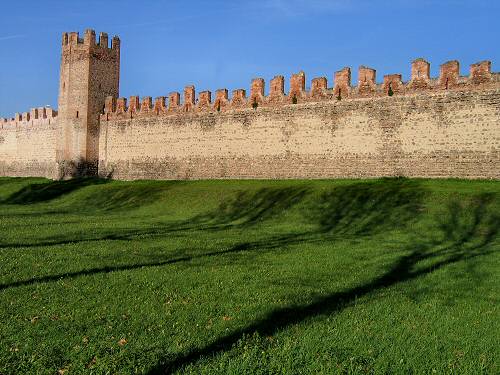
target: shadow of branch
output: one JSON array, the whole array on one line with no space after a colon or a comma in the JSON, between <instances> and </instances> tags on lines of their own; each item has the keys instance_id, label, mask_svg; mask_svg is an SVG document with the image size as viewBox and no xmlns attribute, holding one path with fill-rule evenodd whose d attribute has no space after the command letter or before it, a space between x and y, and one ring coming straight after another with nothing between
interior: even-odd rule
<instances>
[{"instance_id":1,"label":"shadow of branch","mask_svg":"<svg viewBox=\"0 0 500 375\"><path fill-rule=\"evenodd\" d=\"M281 215L303 200L308 193L308 189L304 187L288 187L286 188L265 188L254 191L241 191L234 197L222 201L218 207L210 211L185 220L158 225L143 229L131 229L119 230L113 227L113 232L76 239L71 234L56 238L28 243L0 243L0 249L13 249L37 247L55 246L86 242L131 240L139 238L160 238L177 233L192 231L213 231L234 228L242 228L257 224ZM140 183L133 186L111 186L100 192L100 196L81 197L79 204L83 207L97 207L101 210L108 211L134 208L154 202L162 193L171 187L185 183L181 181L173 181L159 185L140 186ZM54 199L88 185L106 183L108 180L86 179L61 181L39 184L32 184L15 193L4 202L10 204L28 204L46 201ZM33 214L24 214L27 218Z\"/></svg>"},{"instance_id":2,"label":"shadow of branch","mask_svg":"<svg viewBox=\"0 0 500 375\"><path fill-rule=\"evenodd\" d=\"M135 269L144 267L159 266L211 256L252 251L259 254L300 244L334 240L338 236L373 234L377 231L393 229L405 225L417 216L423 194L423 191L416 182L402 179L393 179L366 183L357 183L333 189L312 200L303 210L307 220L317 224L317 229L301 232L270 236L259 240L242 242L232 246L225 250L153 263L143 263L121 266L110 266L46 276L0 285L0 290L8 288L87 275ZM100 241L121 241L148 238L161 238L185 231L209 231L233 228L245 228L281 215L304 200L310 190L304 187L288 187L286 188L266 188L255 191L240 192L234 197L224 201L216 209L192 219L170 224L170 225L142 230L126 230L119 234L115 228L113 232L94 237L77 240L71 238L15 244L1 244L0 249L16 249L28 247L57 246L76 243ZM96 180L70 180L59 182L63 184L70 183L77 186ZM138 195L135 190L125 196L119 189L119 201L129 202L124 197ZM147 196L154 196L155 192L149 186ZM107 193L106 201L115 201ZM384 214L373 214L374 210Z\"/></svg>"},{"instance_id":3,"label":"shadow of branch","mask_svg":"<svg viewBox=\"0 0 500 375\"><path fill-rule=\"evenodd\" d=\"M108 180L93 178L77 178L69 180L64 180L30 184L24 187L20 190L12 194L0 203L5 204L26 205L50 201L71 193L86 186L104 184L108 182Z\"/></svg>"},{"instance_id":4,"label":"shadow of branch","mask_svg":"<svg viewBox=\"0 0 500 375\"><path fill-rule=\"evenodd\" d=\"M388 271L366 284L316 299L313 303L302 306L277 309L255 322L244 328L217 339L210 344L202 348L193 349L189 352L161 360L148 374L162 374L175 372L188 365L193 364L203 357L210 357L229 350L241 339L256 332L264 336L271 336L282 330L310 318L341 312L346 307L352 305L357 299L410 280L418 278L455 263L486 255L495 251L496 247L491 245L496 241L500 224L500 217L491 209L492 195L479 195L471 202L467 204L459 202L451 202L445 216L437 219L435 224L440 230L442 238L436 238L425 241L422 236L413 240L409 254L400 258ZM343 219L335 218L334 222L342 222Z\"/></svg>"}]
</instances>

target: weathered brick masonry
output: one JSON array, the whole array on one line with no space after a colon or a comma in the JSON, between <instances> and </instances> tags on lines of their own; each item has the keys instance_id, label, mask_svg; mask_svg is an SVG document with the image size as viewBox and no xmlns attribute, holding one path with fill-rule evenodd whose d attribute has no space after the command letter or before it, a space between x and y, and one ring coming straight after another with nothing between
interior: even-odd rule
<instances>
[{"instance_id":1,"label":"weathered brick masonry","mask_svg":"<svg viewBox=\"0 0 500 375\"><path fill-rule=\"evenodd\" d=\"M16 114L15 118L7 121L0 119L0 176L41 176L52 177L56 176L57 169L57 165L55 161L55 153L59 129L57 112L47 108L32 109L29 113Z\"/></svg>"},{"instance_id":2,"label":"weathered brick masonry","mask_svg":"<svg viewBox=\"0 0 500 375\"><path fill-rule=\"evenodd\" d=\"M218 90L214 96L208 91L197 94L194 86L186 86L182 102L180 92L157 98L145 97L118 98L119 64L119 40L115 37L109 48L106 34L102 34L96 43L94 31L87 31L83 40L76 33L64 34L59 101L59 115L41 108L0 123L0 175L11 175L60 177L81 173L95 173L98 165L99 174L121 179L274 178L322 178L395 176L489 178L500 179L500 74L491 72L491 64L487 61L471 65L469 77L460 77L458 61L442 64L438 78L430 78L430 64L422 59L415 60L411 67L411 81L403 83L399 74L385 75L381 84L377 83L375 69L360 66L357 86L351 86L351 71L347 67L336 73L330 88L326 77L312 79L310 89L306 89L306 75L301 72L291 77L289 93L284 91L284 77L278 76L271 80L267 96L263 78L253 79L248 96L244 89L234 90L230 98L226 89Z\"/></svg>"}]
</instances>

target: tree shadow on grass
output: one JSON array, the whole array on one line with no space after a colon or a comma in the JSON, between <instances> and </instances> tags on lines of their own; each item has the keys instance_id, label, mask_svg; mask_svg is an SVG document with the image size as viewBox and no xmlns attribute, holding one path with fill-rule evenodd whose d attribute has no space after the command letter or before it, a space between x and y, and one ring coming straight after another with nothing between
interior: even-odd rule
<instances>
[{"instance_id":1,"label":"tree shadow on grass","mask_svg":"<svg viewBox=\"0 0 500 375\"><path fill-rule=\"evenodd\" d=\"M24 179L25 178L17 177L0 177L0 186L6 185L10 184L14 182L23 181Z\"/></svg>"},{"instance_id":2,"label":"tree shadow on grass","mask_svg":"<svg viewBox=\"0 0 500 375\"><path fill-rule=\"evenodd\" d=\"M79 196L77 201L73 202L69 209L63 208L58 211L52 212L44 212L44 214L50 214L54 213L65 214L72 212L84 213L90 211L117 211L136 208L150 204L157 200L163 192L173 187L185 183L181 181L172 181L157 183L148 181L147 183L139 182L135 184L121 185L117 184L109 185L110 180L94 178L81 178L75 179L29 184L11 195L1 203L6 204L27 205L51 201L74 192L85 187L96 185L107 185L97 191ZM13 214L15 215L29 217L38 215L36 213Z\"/></svg>"},{"instance_id":3,"label":"tree shadow on grass","mask_svg":"<svg viewBox=\"0 0 500 375\"><path fill-rule=\"evenodd\" d=\"M303 201L310 192L310 188L303 186L298 187L272 188L262 188L255 191L240 191L233 197L222 201L217 208L206 213L201 214L180 224L178 228L209 230L218 230L231 227L236 228L246 228L280 216L295 206Z\"/></svg>"},{"instance_id":4,"label":"tree shadow on grass","mask_svg":"<svg viewBox=\"0 0 500 375\"><path fill-rule=\"evenodd\" d=\"M317 242L326 243L341 238L356 238L407 227L422 211L422 198L426 194L417 181L396 179L366 183L357 183L335 188L311 200L306 205L303 201L308 194L306 187L295 190L264 190L239 194L236 198L222 203L217 209L195 218L141 231L123 231L85 240L85 241L122 240L163 237L187 230L223 230L229 228L244 228L274 218L302 202L300 209L306 221L316 224L314 229L271 236L253 241L245 241L230 246L224 250L176 257L159 261L118 266L111 266L47 276L1 285L0 290L7 288L82 276L160 266L229 254L245 253L258 255L268 251L287 251L294 245ZM339 312L358 298L370 295L382 289L418 278L451 264L491 253L498 234L500 219L493 209L495 196L486 194L478 196L469 203L454 201L449 204L445 215L441 215L434 223L442 237L429 238L423 233L408 243L408 254L396 261L390 269L370 282L348 290L317 299L308 305L278 309L244 328L214 340L211 344L176 356L165 357L151 370L151 374L174 372L194 363L203 357L212 356L228 351L242 338L255 332L268 336L307 319ZM44 244L48 246L77 242L67 239ZM188 252L201 249L184 249Z\"/></svg>"},{"instance_id":5,"label":"tree shadow on grass","mask_svg":"<svg viewBox=\"0 0 500 375\"><path fill-rule=\"evenodd\" d=\"M67 234L63 238L59 237L30 243L0 243L0 249L12 249L36 247L56 246L83 242L132 240L140 238L160 238L192 231L211 231L235 228L243 228L260 223L282 214L303 200L308 193L308 189L304 187L296 188L265 188L254 191L242 191L234 197L225 200L215 209L186 220L182 220L165 224L156 225L143 229L113 229L112 233L103 233L85 238L73 238L71 233ZM164 192L170 188L185 183L181 181L172 181L171 183L154 185L108 186L99 190L99 194L81 198L76 209L84 212L89 209L107 211L119 210L135 208L152 203ZM21 214L27 218L34 214Z\"/></svg>"},{"instance_id":6,"label":"tree shadow on grass","mask_svg":"<svg viewBox=\"0 0 500 375\"><path fill-rule=\"evenodd\" d=\"M152 204L158 200L164 192L186 183L183 181L163 181L160 183L148 181L149 182L137 182L133 184L121 185L115 185L107 186L99 190L96 194L88 195L80 198L76 207L76 209L98 211L120 211L134 209Z\"/></svg>"},{"instance_id":7,"label":"tree shadow on grass","mask_svg":"<svg viewBox=\"0 0 500 375\"><path fill-rule=\"evenodd\" d=\"M206 258L221 255L241 252L247 250L245 247L235 246L225 250L220 250L212 252L209 252L194 256L180 256L162 260L160 261L138 263L115 266L108 266L54 275L49 275L31 279L18 281L6 284L0 284L0 291L10 288L17 287L26 286L34 284L52 282L66 279L70 279L85 276L103 274L115 272L134 270L150 267L160 267L173 264L189 262L193 260Z\"/></svg>"},{"instance_id":8,"label":"tree shadow on grass","mask_svg":"<svg viewBox=\"0 0 500 375\"><path fill-rule=\"evenodd\" d=\"M420 212L422 199L425 193L417 181L401 178L390 178L368 182L356 183L336 187L318 196L311 197L308 202L303 202L312 192L308 186L280 188L265 188L254 191L242 191L232 198L224 201L214 210L191 219L185 222L190 229L194 223L201 230L213 229L218 230L229 227L244 228L278 217L299 204L304 203L299 209L305 220L318 225L318 229L314 233L328 233L359 235L368 234L374 234L375 230L385 230L401 226L414 219Z\"/></svg>"},{"instance_id":9,"label":"tree shadow on grass","mask_svg":"<svg viewBox=\"0 0 500 375\"><path fill-rule=\"evenodd\" d=\"M270 250L306 242L324 241L324 235L338 235L359 234L361 223L365 234L373 234L377 231L393 229L404 225L416 217L424 191L415 182L402 179L396 179L369 183L358 183L335 188L308 203L302 210L306 220L317 224L318 228L308 231L271 236L259 240L238 243L219 254L264 249ZM48 246L56 246L81 242L104 241L118 241L162 237L168 236L180 231L190 231L221 230L231 228L244 228L277 217L304 200L309 191L305 186L293 188L265 188L254 191L242 191L234 197L224 201L215 209L191 219L157 227L140 230L127 230L105 234L97 237L77 240L72 238L32 243L8 244L0 246L0 248L14 248ZM79 271L71 274L64 274L42 279L46 281L63 277L80 276ZM109 267L94 270L95 273L112 271ZM380 215L373 215L373 210L385 212L382 221ZM104 200L112 202L119 199L112 199L105 194ZM139 268L152 263L131 265ZM129 268L118 267L116 271ZM117 198L124 198L121 192ZM131 197L138 193L133 190ZM213 256L219 253L208 253ZM91 270L84 273L91 274ZM157 265L166 264L162 262Z\"/></svg>"},{"instance_id":10,"label":"tree shadow on grass","mask_svg":"<svg viewBox=\"0 0 500 375\"><path fill-rule=\"evenodd\" d=\"M241 191L236 196L223 200L217 208L189 219L158 225L143 229L115 229L111 232L82 238L74 238L71 233L61 237L30 243L0 243L0 249L11 249L56 246L86 242L115 241L162 238L194 231L218 231L232 229L245 229L251 226L265 223L268 220L278 217L301 203L299 209L305 221L316 225L316 229L266 238L261 241L242 243L238 246L275 248L287 244L291 245L298 242L313 241L324 235L371 235L383 230L385 231L403 227L417 217L421 209L421 202L425 192L416 181L404 179L386 179L367 183L358 183L337 187L305 201L312 191L307 187L265 188L254 191ZM166 188L161 185L161 189L147 188L138 189L134 187L124 190L120 187L107 187L108 193L101 191L99 197L89 197L81 207L96 206L104 209L133 208L132 204L137 205L144 204L144 200L154 200L156 195Z\"/></svg>"},{"instance_id":11,"label":"tree shadow on grass","mask_svg":"<svg viewBox=\"0 0 500 375\"><path fill-rule=\"evenodd\" d=\"M217 339L210 344L173 357L168 357L158 363L148 374L163 374L175 372L195 363L203 357L212 357L230 350L243 338L256 332L263 336L271 336L291 326L312 318L338 313L347 307L353 305L357 299L370 295L379 291L426 275L452 264L492 253L496 250L495 244L500 226L500 217L492 209L494 195L485 194L476 197L471 203L450 202L446 215L437 219L435 224L440 230L440 238L425 239L425 236L415 239L409 246L409 253L398 260L382 275L365 284L320 298L307 305L277 309L255 322L244 328ZM338 218L334 217L333 222L339 222Z\"/></svg>"},{"instance_id":12,"label":"tree shadow on grass","mask_svg":"<svg viewBox=\"0 0 500 375\"><path fill-rule=\"evenodd\" d=\"M50 201L61 197L65 195L87 186L105 184L109 182L109 180L93 178L75 178L77 179L44 182L29 184L18 191L12 194L0 203L4 204L27 205Z\"/></svg>"},{"instance_id":13,"label":"tree shadow on grass","mask_svg":"<svg viewBox=\"0 0 500 375\"><path fill-rule=\"evenodd\" d=\"M305 214L311 221L317 223L319 233L327 233L342 236L360 236L371 235L404 227L414 221L423 210L422 202L426 193L417 181L400 178L385 179L367 183L359 183L340 187L324 193L317 200L312 203Z\"/></svg>"},{"instance_id":14,"label":"tree shadow on grass","mask_svg":"<svg viewBox=\"0 0 500 375\"><path fill-rule=\"evenodd\" d=\"M152 262L143 262L129 265L109 266L45 276L0 285L0 290L16 287L88 275L160 266L227 254L252 253L259 256L266 252L281 250L286 252L291 246L307 243L319 243L349 236L371 235L384 230L388 231L403 227L415 219L418 214L424 192L417 182L403 179L396 179L366 183L358 183L335 188L310 200L300 208L305 220L317 225L310 230L268 236L255 240L245 241L230 245L226 249ZM241 192L235 197L222 202L218 208L193 219L158 227L141 230L124 230L120 233L116 229L111 233L85 239L68 238L42 242L0 245L0 248L13 248L52 246L98 241L118 241L163 238L180 232L184 235L192 235L192 231L204 231L225 230L229 228L245 228L279 216L304 200L309 191L305 186L296 188L262 189L252 192ZM184 249L184 253L199 252L203 249ZM385 214L374 214L373 211L381 211Z\"/></svg>"},{"instance_id":15,"label":"tree shadow on grass","mask_svg":"<svg viewBox=\"0 0 500 375\"><path fill-rule=\"evenodd\" d=\"M221 203L217 209L189 220L185 220L165 226L161 226L142 230L124 230L120 232L115 229L113 232L95 237L80 239L69 238L45 241L38 241L34 243L0 244L0 249L13 249L31 247L56 246L85 242L104 241L124 241L129 240L162 238L180 232L198 230L217 230L227 229L230 225L243 227L269 219L284 212L302 200L308 192L306 188L284 188L282 189L261 189L255 192L240 192L235 198L231 198ZM259 247L266 247L270 249L289 243L294 235L286 235L267 239L253 243L240 243L229 246L225 249L191 256L182 256L154 262L144 262L135 264L118 266L107 266L91 269L46 276L0 285L0 291L9 288L54 281L88 275L138 269L145 267L155 267L184 262L220 255L254 250ZM125 190L116 189L116 196L112 197L107 195L87 204L99 205L99 199L103 199L102 208L125 208L138 201L144 205L144 201L154 199L156 195L166 189L164 185L158 185L157 188L139 189L132 187ZM198 249L184 249L185 253Z\"/></svg>"}]
</instances>

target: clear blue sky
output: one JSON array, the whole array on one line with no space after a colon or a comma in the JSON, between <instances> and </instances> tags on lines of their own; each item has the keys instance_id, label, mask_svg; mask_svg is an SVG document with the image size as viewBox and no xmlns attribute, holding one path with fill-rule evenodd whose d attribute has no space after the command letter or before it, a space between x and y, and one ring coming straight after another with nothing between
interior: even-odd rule
<instances>
[{"instance_id":1,"label":"clear blue sky","mask_svg":"<svg viewBox=\"0 0 500 375\"><path fill-rule=\"evenodd\" d=\"M432 75L437 75L440 63L453 59L460 60L462 74L468 74L469 64L486 59L492 60L494 71L500 71L500 1L496 0L380 0L206 0L143 0L139 1L63 0L2 1L0 39L0 117L12 117L14 113L26 111L31 107L46 105L56 107L60 54L60 40L62 31L83 31L88 28L119 35L122 41L120 96L158 96L181 90L188 84L195 84L197 91L244 88L248 90L251 78L260 76L268 80L278 74L288 75L304 69L308 80L316 76L327 76L331 85L333 73L345 66L351 66L355 83L357 67L363 64L377 69L377 80L381 80L384 74L402 73L404 80L408 79L411 61L418 56L430 60Z\"/></svg>"}]
</instances>

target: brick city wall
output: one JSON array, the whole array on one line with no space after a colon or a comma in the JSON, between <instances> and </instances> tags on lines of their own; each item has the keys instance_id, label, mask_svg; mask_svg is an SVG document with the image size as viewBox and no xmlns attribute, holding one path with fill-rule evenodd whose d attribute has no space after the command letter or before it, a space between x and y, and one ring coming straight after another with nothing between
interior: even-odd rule
<instances>
[{"instance_id":1,"label":"brick city wall","mask_svg":"<svg viewBox=\"0 0 500 375\"><path fill-rule=\"evenodd\" d=\"M107 97L102 114L96 113L98 126L96 130L75 131L83 127L79 118L64 103L64 91L59 96L65 116L44 108L35 109L8 120L0 118L0 176L61 176L60 160L57 156L62 144L67 143L70 150L97 145L100 175L121 179L278 178L322 178L399 176L422 177L500 178L500 74L491 72L491 64L487 61L472 65L468 77L460 76L458 61L442 64L438 78L429 77L429 64L421 58L412 63L410 82L403 83L399 74L385 75L381 84L377 82L375 69L360 67L357 85L351 85L351 71L347 67L334 74L332 88L326 77L314 78L307 89L305 73L301 72L292 76L289 90L286 94L284 77L278 76L271 80L267 93L265 80L259 78L252 81L249 95L244 89L234 90L230 98L226 89L218 90L213 98L209 90L197 94L193 86L187 86L181 100L181 93L171 93L168 97L121 98ZM118 82L116 78L107 85L113 93ZM61 88L65 86L65 75L61 75ZM96 80L95 90L103 90ZM92 109L85 116L94 116ZM95 92L85 94L91 99Z\"/></svg>"},{"instance_id":2,"label":"brick city wall","mask_svg":"<svg viewBox=\"0 0 500 375\"><path fill-rule=\"evenodd\" d=\"M0 176L16 176L23 177L30 176L54 178L57 174L56 153L56 147L59 130L57 112L47 108L37 108L22 114L17 114L13 119L0 119Z\"/></svg>"},{"instance_id":3,"label":"brick city wall","mask_svg":"<svg viewBox=\"0 0 500 375\"><path fill-rule=\"evenodd\" d=\"M235 90L230 100L226 89L218 90L214 99L209 91L201 92L197 100L194 86L186 87L182 104L179 93L172 93L167 97L151 98L107 99L104 113L101 117L99 143L99 173L121 179L276 178L322 178L400 176L427 177L500 178L500 74L491 73L489 61L472 65L469 77L460 77L458 62L454 61L442 65L439 78L429 78L429 64L420 58L413 62L411 81L403 83L400 75L386 75L381 84L377 84L375 69L360 67L358 86L351 87L351 71L347 67L335 74L333 87L328 89L326 77L312 79L310 90L306 90L306 77L302 72L291 77L289 93L285 93L283 76L277 76L270 83L269 95L265 95L264 79L253 79L249 97L244 90Z\"/></svg>"}]
</instances>

